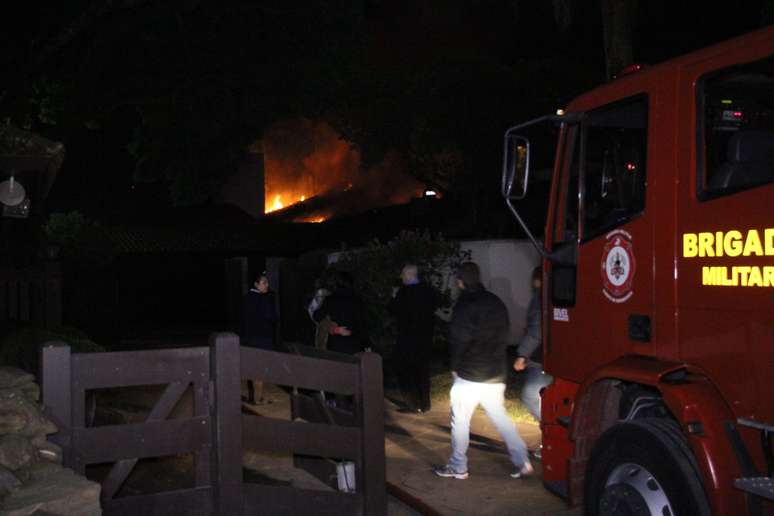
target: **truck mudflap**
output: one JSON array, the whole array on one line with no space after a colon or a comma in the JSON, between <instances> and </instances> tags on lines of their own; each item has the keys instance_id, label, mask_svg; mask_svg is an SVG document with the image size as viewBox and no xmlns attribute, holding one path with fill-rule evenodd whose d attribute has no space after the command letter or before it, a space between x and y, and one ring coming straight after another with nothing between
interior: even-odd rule
<instances>
[{"instance_id":1,"label":"truck mudflap","mask_svg":"<svg viewBox=\"0 0 774 516\"><path fill-rule=\"evenodd\" d=\"M741 439L734 441L732 438L732 447L734 448L745 476L735 479L734 486L746 493L762 498L774 501L774 455L772 451L771 437L774 432L774 425L768 424L745 418L739 418L736 424L760 431L761 446L766 463L768 477L759 475L751 461L749 461L749 455Z\"/></svg>"}]
</instances>

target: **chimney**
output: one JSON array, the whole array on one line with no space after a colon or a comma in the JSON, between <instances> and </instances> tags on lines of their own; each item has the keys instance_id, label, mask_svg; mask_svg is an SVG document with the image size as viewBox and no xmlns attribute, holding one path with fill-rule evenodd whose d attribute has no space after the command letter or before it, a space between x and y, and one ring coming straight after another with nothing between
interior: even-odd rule
<instances>
[{"instance_id":1,"label":"chimney","mask_svg":"<svg viewBox=\"0 0 774 516\"><path fill-rule=\"evenodd\" d=\"M220 201L226 203L238 206L249 215L255 217L262 217L264 213L265 197L265 177L264 164L263 141L259 138L248 147L247 152L239 165L237 172L227 179L221 191Z\"/></svg>"}]
</instances>

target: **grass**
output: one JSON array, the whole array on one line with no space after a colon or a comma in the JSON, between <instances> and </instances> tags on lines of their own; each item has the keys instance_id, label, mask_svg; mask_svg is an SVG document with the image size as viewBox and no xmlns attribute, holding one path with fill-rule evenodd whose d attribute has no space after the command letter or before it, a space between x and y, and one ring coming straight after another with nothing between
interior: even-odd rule
<instances>
[{"instance_id":1,"label":"grass","mask_svg":"<svg viewBox=\"0 0 774 516\"><path fill-rule=\"evenodd\" d=\"M538 424L537 422L531 415L523 404L520 399L520 395L523 379L523 375L518 375L516 380L509 379L506 390L505 397L505 401L506 411L514 422ZM449 393L452 383L452 378L450 372L443 372L432 375L430 393L432 402L449 402ZM480 406L477 410L482 410Z\"/></svg>"}]
</instances>

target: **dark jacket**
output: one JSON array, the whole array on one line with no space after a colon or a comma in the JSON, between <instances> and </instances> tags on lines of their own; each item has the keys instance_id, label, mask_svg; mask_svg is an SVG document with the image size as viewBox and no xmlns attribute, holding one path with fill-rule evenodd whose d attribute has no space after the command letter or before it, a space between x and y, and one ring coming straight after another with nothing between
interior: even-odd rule
<instances>
[{"instance_id":1,"label":"dark jacket","mask_svg":"<svg viewBox=\"0 0 774 516\"><path fill-rule=\"evenodd\" d=\"M421 358L429 354L429 349L432 342L435 323L435 312L440 303L438 291L424 282L411 285L405 285L399 289L396 295L388 305L388 310L397 320L397 329L396 352L400 354Z\"/></svg>"},{"instance_id":2,"label":"dark jacket","mask_svg":"<svg viewBox=\"0 0 774 516\"><path fill-rule=\"evenodd\" d=\"M469 287L462 291L455 306L449 329L450 353L451 370L456 372L459 377L473 382L496 383L504 382L506 377L506 348L509 329L509 320L507 308L497 296L481 287Z\"/></svg>"},{"instance_id":3,"label":"dark jacket","mask_svg":"<svg viewBox=\"0 0 774 516\"><path fill-rule=\"evenodd\" d=\"M527 324L524 335L520 341L517 352L518 356L526 358L533 362L542 363L542 340L541 327L542 323L541 318L541 293L539 289L533 289L533 293L527 311Z\"/></svg>"},{"instance_id":4,"label":"dark jacket","mask_svg":"<svg viewBox=\"0 0 774 516\"><path fill-rule=\"evenodd\" d=\"M329 350L352 354L362 351L367 342L363 320L361 301L350 288L343 287L337 289L325 299L321 307L312 314L315 321L320 322L327 316L338 326L345 326L353 333L349 336L329 335L327 346Z\"/></svg>"},{"instance_id":5,"label":"dark jacket","mask_svg":"<svg viewBox=\"0 0 774 516\"><path fill-rule=\"evenodd\" d=\"M275 331L275 325L278 318L277 316L275 294L271 290L265 293L261 293L256 289L251 289L245 297L243 313L242 330L242 337L247 345L260 345L267 348L267 344L273 344Z\"/></svg>"}]
</instances>

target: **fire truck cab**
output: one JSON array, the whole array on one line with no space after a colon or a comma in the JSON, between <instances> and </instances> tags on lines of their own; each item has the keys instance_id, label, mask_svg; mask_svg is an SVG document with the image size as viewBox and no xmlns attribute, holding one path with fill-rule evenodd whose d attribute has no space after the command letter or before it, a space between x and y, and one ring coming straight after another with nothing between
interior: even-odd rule
<instances>
[{"instance_id":1,"label":"fire truck cab","mask_svg":"<svg viewBox=\"0 0 774 516\"><path fill-rule=\"evenodd\" d=\"M774 462L771 439L774 428L774 26L654 66L632 71L573 100L562 112L515 126L506 132L502 188L507 204L543 257L543 346L545 371L555 379L542 395L543 485L575 504L583 503L587 514L689 515L774 514ZM531 156L537 149L528 134L535 124L553 124L558 130L547 219L542 240L532 235L520 216L517 201L527 195Z\"/></svg>"}]
</instances>

